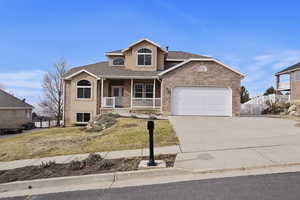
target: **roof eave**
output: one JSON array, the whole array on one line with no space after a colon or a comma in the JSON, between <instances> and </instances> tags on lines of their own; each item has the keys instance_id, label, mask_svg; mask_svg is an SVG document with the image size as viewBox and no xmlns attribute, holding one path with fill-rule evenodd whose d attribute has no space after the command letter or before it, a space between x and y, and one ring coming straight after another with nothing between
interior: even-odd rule
<instances>
[{"instance_id":1,"label":"roof eave","mask_svg":"<svg viewBox=\"0 0 300 200\"><path fill-rule=\"evenodd\" d=\"M156 79L160 77L158 76L111 76L103 75L105 76L101 76L101 78L106 79L104 78L117 79Z\"/></svg>"},{"instance_id":2,"label":"roof eave","mask_svg":"<svg viewBox=\"0 0 300 200\"><path fill-rule=\"evenodd\" d=\"M83 73L83 72L88 74L92 76L97 79L98 79L100 78L96 75L84 69L80 70L71 74L68 76L63 78L63 80L69 80L73 77L81 73Z\"/></svg>"},{"instance_id":3,"label":"roof eave","mask_svg":"<svg viewBox=\"0 0 300 200\"><path fill-rule=\"evenodd\" d=\"M182 67L181 66L192 61L212 61L217 63L238 74L243 78L245 77L245 74L241 73L234 69L215 59L213 58L191 58L193 59L188 59L183 62L180 63L174 66L169 69L162 72L157 75L162 76L167 73L178 68L178 67Z\"/></svg>"},{"instance_id":4,"label":"roof eave","mask_svg":"<svg viewBox=\"0 0 300 200\"><path fill-rule=\"evenodd\" d=\"M300 70L300 67L297 68L289 70L285 70L280 72L275 73L275 75L279 75L288 74L295 71Z\"/></svg>"},{"instance_id":5,"label":"roof eave","mask_svg":"<svg viewBox=\"0 0 300 200\"><path fill-rule=\"evenodd\" d=\"M122 53L105 53L106 56L124 56L124 54Z\"/></svg>"},{"instance_id":6,"label":"roof eave","mask_svg":"<svg viewBox=\"0 0 300 200\"><path fill-rule=\"evenodd\" d=\"M36 107L31 106L27 106L29 107L0 107L0 110L16 110L23 109L21 110L28 109L33 109Z\"/></svg>"}]
</instances>

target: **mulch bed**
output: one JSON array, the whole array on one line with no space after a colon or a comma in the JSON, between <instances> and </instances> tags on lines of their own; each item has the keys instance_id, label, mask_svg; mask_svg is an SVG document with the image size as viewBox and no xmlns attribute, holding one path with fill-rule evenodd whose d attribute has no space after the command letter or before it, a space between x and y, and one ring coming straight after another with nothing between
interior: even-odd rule
<instances>
[{"instance_id":1,"label":"mulch bed","mask_svg":"<svg viewBox=\"0 0 300 200\"><path fill-rule=\"evenodd\" d=\"M72 176L85 175L92 174L107 173L119 171L129 171L138 170L138 165L141 160L147 160L149 157L134 157L130 158L110 159L103 159L100 155L96 154L90 154L88 158L82 161L73 161L69 163L63 164L56 164L55 162L51 162L43 163L39 166L30 166L19 168L7 170L0 170L0 183L4 183L16 181L20 181L37 179L57 177ZM176 154L163 154L161 155L155 156L155 159L160 160L164 160L168 167L173 167L175 162Z\"/></svg>"}]
</instances>

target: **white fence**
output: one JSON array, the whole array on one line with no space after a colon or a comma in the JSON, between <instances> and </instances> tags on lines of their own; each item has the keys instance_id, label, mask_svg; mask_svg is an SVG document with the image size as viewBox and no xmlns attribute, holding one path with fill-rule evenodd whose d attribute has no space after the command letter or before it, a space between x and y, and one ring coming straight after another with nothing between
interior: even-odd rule
<instances>
[{"instance_id":1,"label":"white fence","mask_svg":"<svg viewBox=\"0 0 300 200\"><path fill-rule=\"evenodd\" d=\"M151 107L156 108L161 106L161 99L159 98L132 98L132 107Z\"/></svg>"},{"instance_id":2,"label":"white fence","mask_svg":"<svg viewBox=\"0 0 300 200\"><path fill-rule=\"evenodd\" d=\"M241 105L241 114L247 115L259 115L261 114L263 110L264 110L269 107L268 106L267 102L274 103L285 103L290 101L290 96L288 95L282 95L270 94L272 95L264 96L260 96L256 97L245 103Z\"/></svg>"},{"instance_id":3,"label":"white fence","mask_svg":"<svg viewBox=\"0 0 300 200\"><path fill-rule=\"evenodd\" d=\"M161 106L161 99L159 98L132 98L132 107L141 108L148 108L152 107L153 108L157 108ZM117 101L116 97L103 97L103 107L106 108L115 108L117 104L117 106L122 106L122 99L121 101ZM121 105L118 105L119 104Z\"/></svg>"},{"instance_id":4,"label":"white fence","mask_svg":"<svg viewBox=\"0 0 300 200\"><path fill-rule=\"evenodd\" d=\"M48 120L44 120L42 121L37 121L33 123L35 123L35 127L38 128L46 128L55 127L56 125L56 120L52 120L48 121L50 120L46 121ZM62 119L60 122L61 126L63 123Z\"/></svg>"},{"instance_id":5,"label":"white fence","mask_svg":"<svg viewBox=\"0 0 300 200\"><path fill-rule=\"evenodd\" d=\"M103 107L106 108L115 108L115 97L103 97Z\"/></svg>"}]
</instances>

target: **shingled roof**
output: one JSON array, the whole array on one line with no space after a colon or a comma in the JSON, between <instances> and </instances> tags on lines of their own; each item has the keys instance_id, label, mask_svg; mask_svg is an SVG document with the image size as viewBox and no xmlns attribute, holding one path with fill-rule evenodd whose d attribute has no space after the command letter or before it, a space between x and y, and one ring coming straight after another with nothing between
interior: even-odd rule
<instances>
[{"instance_id":1,"label":"shingled roof","mask_svg":"<svg viewBox=\"0 0 300 200\"><path fill-rule=\"evenodd\" d=\"M178 51L168 51L167 55L167 59L184 59L199 58L211 58L209 57L197 54L189 53L190 52Z\"/></svg>"},{"instance_id":2,"label":"shingled roof","mask_svg":"<svg viewBox=\"0 0 300 200\"><path fill-rule=\"evenodd\" d=\"M109 66L108 62L98 62L98 63L81 66L70 69L65 75L64 77L67 78L73 74L82 70L85 70L99 77L105 76L106 77L122 76L127 77L153 77L158 75L161 71L136 71L124 69L126 68L122 66L115 66L113 67ZM185 60L195 58L210 58L205 56L204 56L181 51L168 51L167 55L167 59L174 59ZM170 62L166 61L165 64L165 69L167 69L176 64L178 64L178 62ZM106 53L120 53L123 51L121 50L117 50L108 52Z\"/></svg>"},{"instance_id":3,"label":"shingled roof","mask_svg":"<svg viewBox=\"0 0 300 200\"><path fill-rule=\"evenodd\" d=\"M300 71L300 62L298 63L293 65L283 70L280 70L282 71L275 73L278 74L282 74L297 70L299 69Z\"/></svg>"},{"instance_id":4,"label":"shingled roof","mask_svg":"<svg viewBox=\"0 0 300 200\"><path fill-rule=\"evenodd\" d=\"M34 108L33 106L23 101L8 93L3 90L0 89L0 108L11 108L13 109L24 108L22 109L26 108L31 109L29 108Z\"/></svg>"},{"instance_id":5,"label":"shingled roof","mask_svg":"<svg viewBox=\"0 0 300 200\"><path fill-rule=\"evenodd\" d=\"M160 71L138 71L128 70L123 66L109 66L108 62L97 62L99 63L91 64L87 65L73 68L66 73L64 77L66 78L71 75L82 70L85 70L99 77L105 76L106 77L122 76L127 77L150 77L157 76L159 72Z\"/></svg>"}]
</instances>

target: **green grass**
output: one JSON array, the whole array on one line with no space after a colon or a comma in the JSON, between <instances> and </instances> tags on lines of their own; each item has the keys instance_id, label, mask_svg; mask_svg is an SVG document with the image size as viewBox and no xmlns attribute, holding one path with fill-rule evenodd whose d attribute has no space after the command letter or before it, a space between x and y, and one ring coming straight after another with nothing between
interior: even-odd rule
<instances>
[{"instance_id":1,"label":"green grass","mask_svg":"<svg viewBox=\"0 0 300 200\"><path fill-rule=\"evenodd\" d=\"M144 148L148 146L148 133L146 127L146 120L141 119L123 118L119 118L114 126L99 133L89 133L82 131L82 127L62 128L57 128L47 129L13 137L0 139L0 161L7 161L23 159L38 158L52 156L85 153L107 151L133 149ZM154 138L155 146L165 146L178 144L178 140L172 127L168 120L156 120L155 125Z\"/></svg>"}]
</instances>

